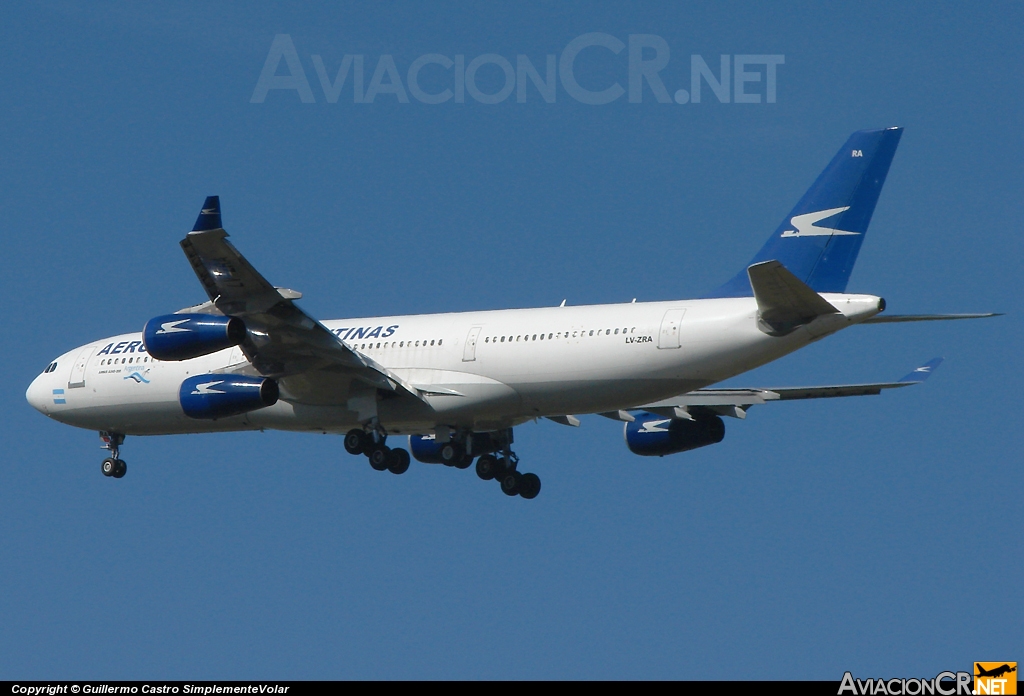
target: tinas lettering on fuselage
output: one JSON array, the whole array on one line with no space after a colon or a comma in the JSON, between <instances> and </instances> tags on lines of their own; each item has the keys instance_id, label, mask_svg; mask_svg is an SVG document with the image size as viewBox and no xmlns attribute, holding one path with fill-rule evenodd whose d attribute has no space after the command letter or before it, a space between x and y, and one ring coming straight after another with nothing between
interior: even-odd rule
<instances>
[{"instance_id":1,"label":"tinas lettering on fuselage","mask_svg":"<svg viewBox=\"0 0 1024 696\"><path fill-rule=\"evenodd\" d=\"M351 328L346 327L334 329L331 331L342 340L378 338L386 338L392 336L399 327L399 325L392 325L385 328L384 326Z\"/></svg>"}]
</instances>

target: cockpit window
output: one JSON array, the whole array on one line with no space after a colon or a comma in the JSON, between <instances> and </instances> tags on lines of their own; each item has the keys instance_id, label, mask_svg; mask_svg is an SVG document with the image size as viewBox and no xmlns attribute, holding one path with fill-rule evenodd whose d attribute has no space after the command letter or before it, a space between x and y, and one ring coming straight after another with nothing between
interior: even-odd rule
<instances>
[{"instance_id":1,"label":"cockpit window","mask_svg":"<svg viewBox=\"0 0 1024 696\"><path fill-rule=\"evenodd\" d=\"M52 362L45 368L43 372L44 374L49 373L51 373L56 370L57 366L57 362Z\"/></svg>"}]
</instances>

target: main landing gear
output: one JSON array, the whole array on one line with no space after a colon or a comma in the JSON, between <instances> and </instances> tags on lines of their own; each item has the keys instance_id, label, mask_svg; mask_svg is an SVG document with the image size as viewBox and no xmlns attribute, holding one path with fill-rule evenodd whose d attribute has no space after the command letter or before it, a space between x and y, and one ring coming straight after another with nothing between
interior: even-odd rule
<instances>
[{"instance_id":1,"label":"main landing gear","mask_svg":"<svg viewBox=\"0 0 1024 696\"><path fill-rule=\"evenodd\" d=\"M390 448L385 445L386 435L380 428L369 432L358 429L352 429L345 435L344 446L347 452L354 455L362 454L366 455L372 468L378 471L387 470L394 474L399 475L404 473L409 469L411 458L407 450L400 448Z\"/></svg>"},{"instance_id":2,"label":"main landing gear","mask_svg":"<svg viewBox=\"0 0 1024 696\"><path fill-rule=\"evenodd\" d=\"M434 438L417 438L413 448L419 460L428 463L440 463L452 468L469 469L476 461L476 473L482 480L497 480L505 495L533 499L538 495L541 489L541 480L536 474L518 472L518 456L510 448L512 441L512 429L484 433L452 432L448 441L436 448ZM410 456L407 450L399 448L391 449L385 445L387 434L380 426L370 426L365 429L352 429L345 435L344 446L347 452L354 455L365 455L374 469L380 471L388 470L395 474L406 473L410 464ZM420 446L425 440L428 444L425 451Z\"/></svg>"},{"instance_id":3,"label":"main landing gear","mask_svg":"<svg viewBox=\"0 0 1024 696\"><path fill-rule=\"evenodd\" d=\"M125 437L123 434L101 431L100 436L102 442L101 447L110 451L111 456L103 460L101 467L101 471L105 477L121 478L126 474L127 466L125 462L119 458L119 447L123 442Z\"/></svg>"},{"instance_id":4,"label":"main landing gear","mask_svg":"<svg viewBox=\"0 0 1024 696\"><path fill-rule=\"evenodd\" d=\"M439 452L441 459L446 465L464 469L472 464L474 456L471 452L483 442L485 453L476 458L476 474L483 480L496 480L505 494L511 497L518 495L525 499L534 499L541 491L541 482L539 477L532 473L521 473L517 470L519 458L510 448L512 441L512 429L507 429L502 431L486 434L465 434L461 436L453 436L452 441L444 445Z\"/></svg>"},{"instance_id":5,"label":"main landing gear","mask_svg":"<svg viewBox=\"0 0 1024 696\"><path fill-rule=\"evenodd\" d=\"M514 496L518 495L526 499L533 499L538 495L541 489L541 482L538 476L532 473L520 473L517 469L518 457L510 451L506 451L500 459L492 454L485 454L478 458L476 465L476 474L483 480L497 480L500 485L502 492L509 496Z\"/></svg>"},{"instance_id":6,"label":"main landing gear","mask_svg":"<svg viewBox=\"0 0 1024 696\"><path fill-rule=\"evenodd\" d=\"M473 455L467 452L465 445L452 441L443 445L438 453L444 465L460 469L468 469L472 464L474 459Z\"/></svg>"}]
</instances>

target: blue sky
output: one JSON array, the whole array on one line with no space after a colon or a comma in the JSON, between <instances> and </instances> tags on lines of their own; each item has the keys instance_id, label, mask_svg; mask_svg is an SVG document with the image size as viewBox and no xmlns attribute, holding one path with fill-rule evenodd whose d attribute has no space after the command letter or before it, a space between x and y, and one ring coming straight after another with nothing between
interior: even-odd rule
<instances>
[{"instance_id":1,"label":"blue sky","mask_svg":"<svg viewBox=\"0 0 1024 696\"><path fill-rule=\"evenodd\" d=\"M1021 431L1020 290L1024 86L1020 4L648 4L618 3L454 4L150 5L49 3L4 9L0 82L0 180L4 233L4 465L0 470L0 676L6 678L840 678L846 669L860 676L929 676L979 660L1021 659ZM543 421L516 430L516 451L545 484L537 500L508 499L469 472L416 464L402 478L375 472L334 437L278 433L129 438L123 450L130 474L120 482L101 477L97 435L49 421L26 405L23 390L53 356L99 337L140 329L147 319L205 299L178 246L206 195L219 194L231 239L272 282L304 292L303 308L324 318L693 297L723 283L748 261L853 130L892 125L907 128L848 289L885 296L894 313L1000 311L1008 315L987 321L854 328L729 383L739 386L778 386L895 379L934 355L947 360L927 385L875 397L757 407L715 446L654 461L630 455L614 422L587 416L578 430ZM551 104L530 83L525 100L428 104L382 92L370 103L354 103L350 77L336 103L326 101L312 56L335 72L345 55L365 55L365 88L382 56L391 55L401 78L421 55L529 57L540 71L576 38L596 31L628 44L631 33L659 36L671 52L662 76L669 95L690 87L690 56L699 55L718 73L720 55L779 55L776 103L766 103L765 80L746 84L762 103L721 103L705 85L701 104L658 103L647 85L640 103L581 104L559 83ZM316 102L303 104L295 90L272 90L261 104L250 101L276 34L289 34ZM628 54L591 46L577 56L575 77L586 90L628 83ZM433 64L421 72L424 90L441 92L453 73ZM476 73L481 93L497 93L504 75L494 62Z\"/></svg>"}]
</instances>

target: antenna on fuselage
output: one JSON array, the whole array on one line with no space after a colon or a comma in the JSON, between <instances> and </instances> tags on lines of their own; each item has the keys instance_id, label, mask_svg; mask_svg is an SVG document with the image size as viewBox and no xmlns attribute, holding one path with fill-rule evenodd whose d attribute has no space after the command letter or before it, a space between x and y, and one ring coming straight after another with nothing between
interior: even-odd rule
<instances>
[{"instance_id":1,"label":"antenna on fuselage","mask_svg":"<svg viewBox=\"0 0 1024 696\"><path fill-rule=\"evenodd\" d=\"M566 299L563 299L559 307L565 307L566 303Z\"/></svg>"}]
</instances>

